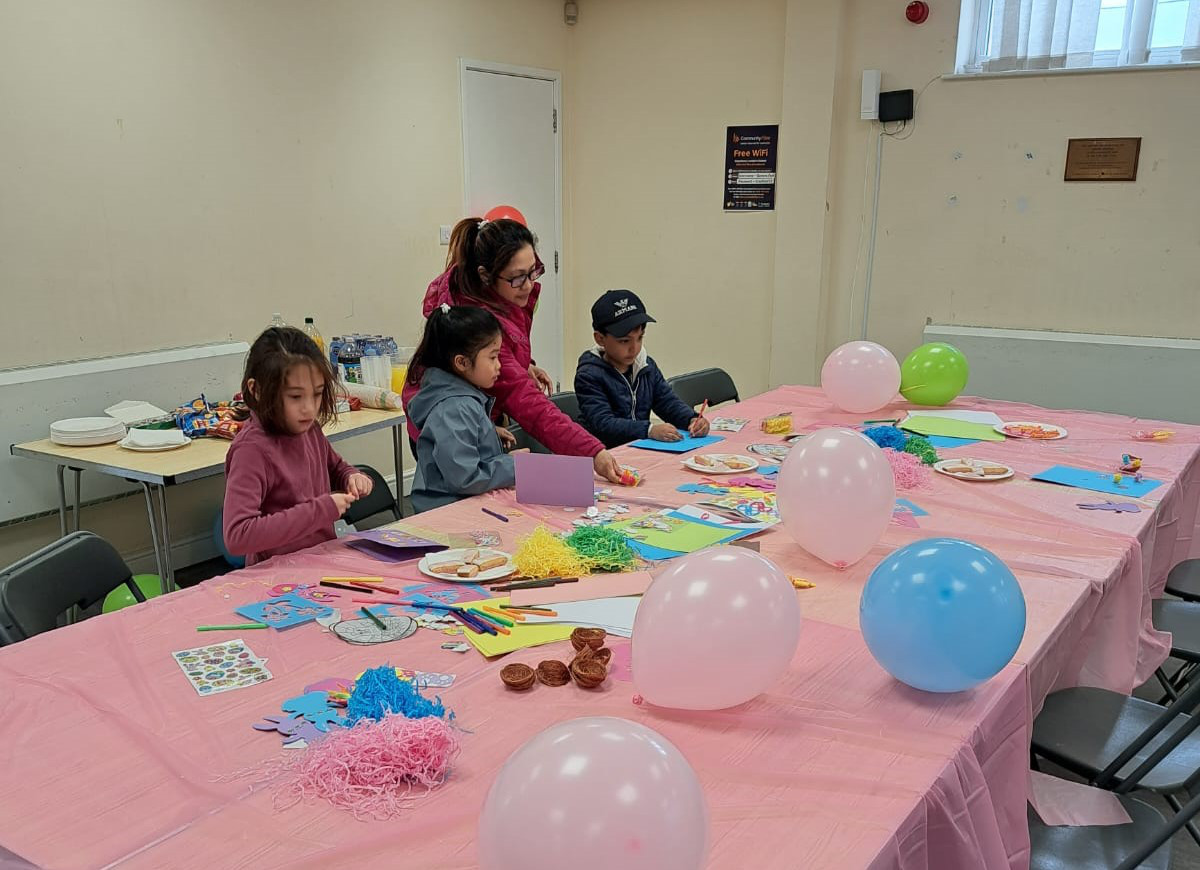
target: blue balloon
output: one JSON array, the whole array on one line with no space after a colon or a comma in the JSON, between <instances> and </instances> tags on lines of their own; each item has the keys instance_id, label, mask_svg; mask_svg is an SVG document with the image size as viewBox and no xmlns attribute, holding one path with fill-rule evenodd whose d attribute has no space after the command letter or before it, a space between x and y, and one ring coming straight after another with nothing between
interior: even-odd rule
<instances>
[{"instance_id":1,"label":"blue balloon","mask_svg":"<svg viewBox=\"0 0 1200 870\"><path fill-rule=\"evenodd\" d=\"M1026 610L1023 594L1011 570L995 554L970 542L949 538L920 539L891 553L873 571L864 587L860 604L860 629L875 660L897 679L917 689L933 692L955 692L968 689L992 677L1010 662L1025 634Z\"/></svg>"},{"instance_id":2,"label":"blue balloon","mask_svg":"<svg viewBox=\"0 0 1200 870\"><path fill-rule=\"evenodd\" d=\"M218 510L215 517L213 527L213 540L220 553L228 564L233 567L239 569L245 567L246 561L245 557L232 555L228 550L223 535L223 510Z\"/></svg>"}]
</instances>

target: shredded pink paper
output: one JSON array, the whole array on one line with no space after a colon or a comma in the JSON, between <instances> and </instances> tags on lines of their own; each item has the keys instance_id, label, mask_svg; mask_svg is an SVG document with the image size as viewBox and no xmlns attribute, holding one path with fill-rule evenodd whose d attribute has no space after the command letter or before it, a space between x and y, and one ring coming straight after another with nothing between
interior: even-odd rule
<instances>
[{"instance_id":1,"label":"shredded pink paper","mask_svg":"<svg viewBox=\"0 0 1200 870\"><path fill-rule=\"evenodd\" d=\"M918 489L927 487L931 473L918 456L887 448L882 451L891 465L897 489Z\"/></svg>"}]
</instances>

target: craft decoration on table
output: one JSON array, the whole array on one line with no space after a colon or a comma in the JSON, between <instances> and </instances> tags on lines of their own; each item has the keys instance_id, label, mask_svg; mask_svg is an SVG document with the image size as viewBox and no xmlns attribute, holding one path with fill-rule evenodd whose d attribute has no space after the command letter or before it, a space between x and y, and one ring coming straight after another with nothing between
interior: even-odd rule
<instances>
[{"instance_id":1,"label":"craft decoration on table","mask_svg":"<svg viewBox=\"0 0 1200 870\"><path fill-rule=\"evenodd\" d=\"M651 549L655 558L670 558L714 546L745 534L714 524L710 524L668 511L613 523L612 528L622 531L637 551L645 556L647 547Z\"/></svg>"},{"instance_id":2,"label":"craft decoration on table","mask_svg":"<svg viewBox=\"0 0 1200 870\"><path fill-rule=\"evenodd\" d=\"M895 450L917 456L925 465L932 465L939 460L935 449L928 439L922 436L907 434L894 426L874 426L863 430L862 434L882 448Z\"/></svg>"},{"instance_id":3,"label":"craft decoration on table","mask_svg":"<svg viewBox=\"0 0 1200 870\"><path fill-rule=\"evenodd\" d=\"M334 624L331 629L341 640L358 645L369 645L390 642L407 638L416 632L417 624L413 617L385 615L380 617L343 620Z\"/></svg>"},{"instance_id":4,"label":"craft decoration on table","mask_svg":"<svg viewBox=\"0 0 1200 870\"><path fill-rule=\"evenodd\" d=\"M720 417L714 417L710 424L710 431L717 432L730 432L734 433L739 432L749 423L749 420L744 418Z\"/></svg>"},{"instance_id":5,"label":"craft decoration on table","mask_svg":"<svg viewBox=\"0 0 1200 870\"><path fill-rule=\"evenodd\" d=\"M749 445L746 449L751 453L762 457L771 462L778 463L782 463L786 458L791 449L791 444L756 443Z\"/></svg>"},{"instance_id":6,"label":"craft decoration on table","mask_svg":"<svg viewBox=\"0 0 1200 870\"><path fill-rule=\"evenodd\" d=\"M513 556L513 563L518 574L527 577L558 577L575 576L588 572L583 557L560 538L544 526L538 526L533 532L519 541L518 547Z\"/></svg>"},{"instance_id":7,"label":"craft decoration on table","mask_svg":"<svg viewBox=\"0 0 1200 870\"><path fill-rule=\"evenodd\" d=\"M787 435L792 432L792 416L791 412L782 412L777 414L769 416L763 419L760 425L761 431L767 434L780 435Z\"/></svg>"},{"instance_id":8,"label":"craft decoration on table","mask_svg":"<svg viewBox=\"0 0 1200 870\"><path fill-rule=\"evenodd\" d=\"M260 658L239 638L212 645L173 652L172 656L199 695L205 696L256 685L271 679L272 675L266 667L266 660Z\"/></svg>"},{"instance_id":9,"label":"craft decoration on table","mask_svg":"<svg viewBox=\"0 0 1200 870\"><path fill-rule=\"evenodd\" d=\"M469 601L489 598L489 593L486 588L477 584L465 583L458 584L422 583L402 587L400 598L414 604L402 606L405 612L418 617L432 613L445 613L438 606L459 604Z\"/></svg>"},{"instance_id":10,"label":"craft decoration on table","mask_svg":"<svg viewBox=\"0 0 1200 870\"><path fill-rule=\"evenodd\" d=\"M359 676L347 704L347 723L353 725L364 719L379 720L388 715L397 714L413 719L431 716L453 719L454 713L448 714L439 697L429 700L420 693L418 685L412 679L401 679L393 666L386 665L368 669Z\"/></svg>"},{"instance_id":11,"label":"craft decoration on table","mask_svg":"<svg viewBox=\"0 0 1200 870\"><path fill-rule=\"evenodd\" d=\"M633 441L627 446L655 451L673 453L685 453L703 447L709 446L724 440L723 436L712 435L701 437L693 437L685 430L677 430L681 436L679 441L669 442L646 438Z\"/></svg>"},{"instance_id":12,"label":"craft decoration on table","mask_svg":"<svg viewBox=\"0 0 1200 870\"><path fill-rule=\"evenodd\" d=\"M521 663L508 664L500 670L499 675L505 686L514 692L526 692L538 682L550 688L565 686L573 680L581 689L596 689L608 678L608 667L613 655L611 650L604 646L605 633L602 629L575 629L571 638L576 654L569 664L558 660L545 660L539 663L536 669ZM587 641L576 642L576 637L581 632L587 633Z\"/></svg>"},{"instance_id":13,"label":"craft decoration on table","mask_svg":"<svg viewBox=\"0 0 1200 870\"><path fill-rule=\"evenodd\" d=\"M928 468L918 456L888 448L882 451L891 466L897 489L916 489L928 487L930 479L930 473Z\"/></svg>"},{"instance_id":14,"label":"craft decoration on table","mask_svg":"<svg viewBox=\"0 0 1200 870\"><path fill-rule=\"evenodd\" d=\"M296 593L291 593L235 608L235 612L253 621L265 623L278 630L289 628L333 614L333 609L325 605L308 599Z\"/></svg>"},{"instance_id":15,"label":"craft decoration on table","mask_svg":"<svg viewBox=\"0 0 1200 870\"><path fill-rule=\"evenodd\" d=\"M523 504L590 508L594 503L594 475L593 460L589 457L534 453L519 453L514 455L515 473L516 501Z\"/></svg>"},{"instance_id":16,"label":"craft decoration on table","mask_svg":"<svg viewBox=\"0 0 1200 870\"><path fill-rule=\"evenodd\" d=\"M731 487L741 487L769 491L774 491L777 487L777 482L760 477L739 477L728 480Z\"/></svg>"},{"instance_id":17,"label":"craft decoration on table","mask_svg":"<svg viewBox=\"0 0 1200 870\"><path fill-rule=\"evenodd\" d=\"M961 480L977 482L982 481L1000 481L1013 477L1015 471L1009 466L993 460L963 458L961 459L949 459L940 461L933 467L936 472Z\"/></svg>"},{"instance_id":18,"label":"craft decoration on table","mask_svg":"<svg viewBox=\"0 0 1200 870\"><path fill-rule=\"evenodd\" d=\"M298 716L310 723L320 732L327 732L331 726L341 726L346 724L346 719L330 703L330 693L322 691L310 691L302 695L287 699L280 705L283 712Z\"/></svg>"},{"instance_id":19,"label":"craft decoration on table","mask_svg":"<svg viewBox=\"0 0 1200 870\"><path fill-rule=\"evenodd\" d=\"M1142 464L1142 458L1128 454L1123 454L1119 468L1123 472L1135 473L1140 471Z\"/></svg>"},{"instance_id":20,"label":"craft decoration on table","mask_svg":"<svg viewBox=\"0 0 1200 870\"><path fill-rule=\"evenodd\" d=\"M253 728L260 731L276 731L283 736L283 744L285 748L301 749L328 733L320 729L298 714L287 714L263 716L263 722L253 724Z\"/></svg>"},{"instance_id":21,"label":"craft decoration on table","mask_svg":"<svg viewBox=\"0 0 1200 870\"><path fill-rule=\"evenodd\" d=\"M447 545L415 535L400 529L375 529L352 534L346 539L349 546L383 562L406 562L416 560L433 553L448 549Z\"/></svg>"},{"instance_id":22,"label":"craft decoration on table","mask_svg":"<svg viewBox=\"0 0 1200 870\"><path fill-rule=\"evenodd\" d=\"M1131 502L1114 502L1109 499L1104 502L1094 503L1078 503L1076 507L1086 510L1111 511L1115 513L1134 513L1141 512L1141 507L1135 503Z\"/></svg>"},{"instance_id":23,"label":"craft decoration on table","mask_svg":"<svg viewBox=\"0 0 1200 870\"><path fill-rule=\"evenodd\" d=\"M710 474L728 474L753 471L757 468L759 463L751 457L737 454L711 453L695 455L683 461L683 465L689 469Z\"/></svg>"},{"instance_id":24,"label":"craft decoration on table","mask_svg":"<svg viewBox=\"0 0 1200 870\"><path fill-rule=\"evenodd\" d=\"M281 583L270 588L269 592L275 596L294 594L315 602L334 602L340 597L340 593L311 584Z\"/></svg>"},{"instance_id":25,"label":"craft decoration on table","mask_svg":"<svg viewBox=\"0 0 1200 870\"><path fill-rule=\"evenodd\" d=\"M1101 472L1061 465L1057 465L1032 476L1034 480L1052 483L1126 497L1140 498L1162 485L1162 481L1148 478L1137 480L1105 472ZM1114 477L1121 478L1114 481Z\"/></svg>"},{"instance_id":26,"label":"craft decoration on table","mask_svg":"<svg viewBox=\"0 0 1200 870\"><path fill-rule=\"evenodd\" d=\"M1175 434L1174 430L1164 429L1158 429L1154 430L1136 430L1131 433L1131 437L1135 440L1140 441L1165 441Z\"/></svg>"},{"instance_id":27,"label":"craft decoration on table","mask_svg":"<svg viewBox=\"0 0 1200 870\"><path fill-rule=\"evenodd\" d=\"M637 557L629 546L624 534L614 529L600 526L578 527L563 541L582 558L588 570L602 572L615 572L631 569L638 562Z\"/></svg>"},{"instance_id":28,"label":"craft decoration on table","mask_svg":"<svg viewBox=\"0 0 1200 870\"><path fill-rule=\"evenodd\" d=\"M482 548L466 548L443 551L431 557L424 557L418 564L419 570L424 574L448 582L469 582L474 583L502 579L512 574L514 569L512 557L504 551Z\"/></svg>"},{"instance_id":29,"label":"craft decoration on table","mask_svg":"<svg viewBox=\"0 0 1200 870\"><path fill-rule=\"evenodd\" d=\"M772 492L731 492L727 491L700 503L705 506L728 509L750 521L774 524L780 521L776 494Z\"/></svg>"},{"instance_id":30,"label":"craft decoration on table","mask_svg":"<svg viewBox=\"0 0 1200 870\"><path fill-rule=\"evenodd\" d=\"M1052 424L1027 421L1013 421L997 424L994 428L998 433L1012 438L1034 440L1060 440L1067 437L1068 433L1065 428Z\"/></svg>"},{"instance_id":31,"label":"craft decoration on table","mask_svg":"<svg viewBox=\"0 0 1200 870\"><path fill-rule=\"evenodd\" d=\"M638 469L628 466L620 466L619 482L622 486L631 487L637 487L642 481L642 474Z\"/></svg>"},{"instance_id":32,"label":"craft decoration on table","mask_svg":"<svg viewBox=\"0 0 1200 870\"><path fill-rule=\"evenodd\" d=\"M470 533L471 541L478 547L498 547L501 543L500 535L494 532L487 530L477 530Z\"/></svg>"},{"instance_id":33,"label":"craft decoration on table","mask_svg":"<svg viewBox=\"0 0 1200 870\"><path fill-rule=\"evenodd\" d=\"M904 452L917 456L925 465L932 466L938 462L938 454L930 442L924 437L918 435L914 435L909 437L904 447Z\"/></svg>"}]
</instances>

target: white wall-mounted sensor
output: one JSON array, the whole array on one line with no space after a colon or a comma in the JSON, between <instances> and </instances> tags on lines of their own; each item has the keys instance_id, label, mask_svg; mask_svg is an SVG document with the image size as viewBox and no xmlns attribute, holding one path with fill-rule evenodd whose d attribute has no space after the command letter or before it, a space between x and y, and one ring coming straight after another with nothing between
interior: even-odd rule
<instances>
[{"instance_id":1,"label":"white wall-mounted sensor","mask_svg":"<svg viewBox=\"0 0 1200 870\"><path fill-rule=\"evenodd\" d=\"M860 118L864 120L878 120L878 112L879 96L881 85L881 71L869 69L862 72L862 86L860 112Z\"/></svg>"}]
</instances>

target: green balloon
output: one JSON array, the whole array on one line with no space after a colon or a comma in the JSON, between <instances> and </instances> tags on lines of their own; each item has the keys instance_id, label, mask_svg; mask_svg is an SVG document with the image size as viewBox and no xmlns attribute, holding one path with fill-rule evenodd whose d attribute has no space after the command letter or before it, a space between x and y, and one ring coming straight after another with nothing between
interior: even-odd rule
<instances>
[{"instance_id":1,"label":"green balloon","mask_svg":"<svg viewBox=\"0 0 1200 870\"><path fill-rule=\"evenodd\" d=\"M126 584L122 584L107 595L102 606L102 613L114 612L138 603ZM148 600L161 594L159 576L152 574L134 575L132 579Z\"/></svg>"},{"instance_id":2,"label":"green balloon","mask_svg":"<svg viewBox=\"0 0 1200 870\"><path fill-rule=\"evenodd\" d=\"M954 400L965 389L969 375L967 358L954 346L940 341L922 345L911 352L902 363L900 393L911 403L929 406L943 406Z\"/></svg>"}]
</instances>

